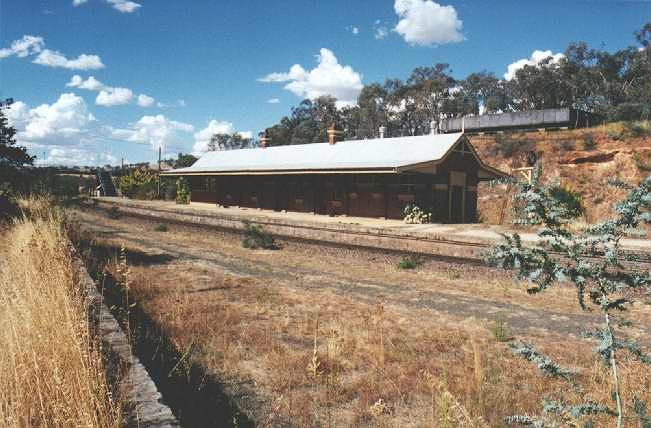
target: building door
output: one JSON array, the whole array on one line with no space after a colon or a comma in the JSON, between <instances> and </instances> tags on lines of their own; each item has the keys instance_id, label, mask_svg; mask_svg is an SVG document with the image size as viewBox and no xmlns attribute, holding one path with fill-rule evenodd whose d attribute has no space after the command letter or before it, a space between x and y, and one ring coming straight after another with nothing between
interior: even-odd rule
<instances>
[{"instance_id":1,"label":"building door","mask_svg":"<svg viewBox=\"0 0 651 428\"><path fill-rule=\"evenodd\" d=\"M450 173L449 198L449 219L450 223L465 223L466 221L465 209L466 189L466 172L452 171Z\"/></svg>"}]
</instances>

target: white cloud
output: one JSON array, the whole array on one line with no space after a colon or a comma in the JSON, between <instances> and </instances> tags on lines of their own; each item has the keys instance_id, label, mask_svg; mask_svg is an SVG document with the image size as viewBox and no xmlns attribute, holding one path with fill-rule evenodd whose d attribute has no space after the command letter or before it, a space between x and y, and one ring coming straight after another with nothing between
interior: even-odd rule
<instances>
[{"instance_id":1,"label":"white cloud","mask_svg":"<svg viewBox=\"0 0 651 428\"><path fill-rule=\"evenodd\" d=\"M242 131L236 132L233 123L226 121L220 121L212 119L205 128L195 133L194 136L195 142L192 151L194 155L199 156L208 151L208 144L214 134L231 134L235 133L239 134L242 138L249 139L253 138L253 133L250 131Z\"/></svg>"},{"instance_id":2,"label":"white cloud","mask_svg":"<svg viewBox=\"0 0 651 428\"><path fill-rule=\"evenodd\" d=\"M84 137L95 120L93 116L88 110L83 98L71 93L65 93L60 95L59 99L54 104L43 104L35 108L31 108L21 101L16 102L9 107L7 115L9 121L17 130L17 138L20 143L28 145L33 144L54 144L58 145L79 144L80 139Z\"/></svg>"},{"instance_id":3,"label":"white cloud","mask_svg":"<svg viewBox=\"0 0 651 428\"><path fill-rule=\"evenodd\" d=\"M211 138L215 134L232 134L235 130L233 125L231 122L223 121L219 121L212 119L205 128L195 133L194 136L195 142L193 148L193 153L197 155L204 153L208 150L208 144Z\"/></svg>"},{"instance_id":4,"label":"white cloud","mask_svg":"<svg viewBox=\"0 0 651 428\"><path fill-rule=\"evenodd\" d=\"M186 107L187 105L186 101L184 99L181 99L177 100L178 105L181 107Z\"/></svg>"},{"instance_id":5,"label":"white cloud","mask_svg":"<svg viewBox=\"0 0 651 428\"><path fill-rule=\"evenodd\" d=\"M105 0L115 9L122 13L130 13L134 12L139 9L142 5L138 3L132 1L122 0Z\"/></svg>"},{"instance_id":6,"label":"white cloud","mask_svg":"<svg viewBox=\"0 0 651 428\"><path fill-rule=\"evenodd\" d=\"M78 75L73 75L70 81L65 85L68 87L74 87L87 90L94 91L98 91L108 88L104 84L91 75L85 81Z\"/></svg>"},{"instance_id":7,"label":"white cloud","mask_svg":"<svg viewBox=\"0 0 651 428\"><path fill-rule=\"evenodd\" d=\"M44 41L42 37L30 35L25 35L21 38L12 42L9 48L4 48L0 49L0 59L15 55L21 58L41 52L44 46Z\"/></svg>"},{"instance_id":8,"label":"white cloud","mask_svg":"<svg viewBox=\"0 0 651 428\"><path fill-rule=\"evenodd\" d=\"M112 106L128 104L133 97L133 92L127 88L116 87L114 88L109 88L101 90L97 96L95 101L97 105L108 106L108 107Z\"/></svg>"},{"instance_id":9,"label":"white cloud","mask_svg":"<svg viewBox=\"0 0 651 428\"><path fill-rule=\"evenodd\" d=\"M299 64L294 65L285 73L272 73L258 80L262 82L289 82L283 87L298 96L313 99L326 95L336 97L338 107L355 104L358 96L363 86L361 73L354 71L352 67L340 65L333 52L323 47L317 57L318 65L311 70L307 71Z\"/></svg>"},{"instance_id":10,"label":"white cloud","mask_svg":"<svg viewBox=\"0 0 651 428\"><path fill-rule=\"evenodd\" d=\"M389 32L388 28L384 25L382 24L380 20L376 20L373 26L373 30L374 38L378 40L384 39L388 34Z\"/></svg>"},{"instance_id":11,"label":"white cloud","mask_svg":"<svg viewBox=\"0 0 651 428\"><path fill-rule=\"evenodd\" d=\"M346 30L351 32L354 35L358 35L360 31L358 26L348 26L347 25Z\"/></svg>"},{"instance_id":12,"label":"white cloud","mask_svg":"<svg viewBox=\"0 0 651 428\"><path fill-rule=\"evenodd\" d=\"M61 52L59 52L46 49L40 52L33 62L37 64L51 67L78 70L85 70L100 69L105 67L99 56L93 55L81 54L75 59L69 60Z\"/></svg>"},{"instance_id":13,"label":"white cloud","mask_svg":"<svg viewBox=\"0 0 651 428\"><path fill-rule=\"evenodd\" d=\"M173 146L178 146L185 140L180 134L193 132L194 128L191 124L171 120L163 115L150 116L148 115L140 118L137 122L126 129L111 129L111 136L116 139L142 144L149 144L152 148L156 150L160 147L164 150L168 147Z\"/></svg>"},{"instance_id":14,"label":"white cloud","mask_svg":"<svg viewBox=\"0 0 651 428\"><path fill-rule=\"evenodd\" d=\"M278 98L272 98L268 100L267 103L272 104L276 104L280 103L280 99Z\"/></svg>"},{"instance_id":15,"label":"white cloud","mask_svg":"<svg viewBox=\"0 0 651 428\"><path fill-rule=\"evenodd\" d=\"M48 49L44 49L45 45L43 38L31 35L25 35L20 39L13 41L9 48L4 48L0 49L0 59L6 58L13 55L22 58L32 55L37 55L33 62L37 64L52 67L80 70L87 70L104 68L104 65L98 55L81 54L75 59L68 59L65 55L60 52Z\"/></svg>"},{"instance_id":16,"label":"white cloud","mask_svg":"<svg viewBox=\"0 0 651 428\"><path fill-rule=\"evenodd\" d=\"M132 1L126 0L105 0L112 8L122 13L132 13L138 10L142 5L138 3ZM88 0L73 0L72 3L75 7L82 5L88 2Z\"/></svg>"},{"instance_id":17,"label":"white cloud","mask_svg":"<svg viewBox=\"0 0 651 428\"><path fill-rule=\"evenodd\" d=\"M515 77L517 70L522 69L525 65L534 66L539 66L541 62L551 56L551 63L556 63L566 56L561 53L553 54L551 50L542 51L538 50L534 50L530 58L524 58L519 60L512 63L507 67L507 71L504 75L505 80L511 80Z\"/></svg>"},{"instance_id":18,"label":"white cloud","mask_svg":"<svg viewBox=\"0 0 651 428\"><path fill-rule=\"evenodd\" d=\"M37 164L41 165L45 164L50 165L86 166L95 165L118 165L118 158L108 153L98 152L96 147L88 147L76 148L51 146L46 149L47 156L45 160L37 159Z\"/></svg>"},{"instance_id":19,"label":"white cloud","mask_svg":"<svg viewBox=\"0 0 651 428\"><path fill-rule=\"evenodd\" d=\"M104 84L93 76L89 76L85 81L80 75L73 75L71 79L65 86L94 91L98 91L99 93L96 98L96 104L109 107L112 106L128 104L134 97L132 89L121 87L111 87ZM137 104L142 107L149 107L155 104L155 99L145 94L139 94L136 100Z\"/></svg>"},{"instance_id":20,"label":"white cloud","mask_svg":"<svg viewBox=\"0 0 651 428\"><path fill-rule=\"evenodd\" d=\"M156 100L152 97L148 96L145 94L140 94L137 100L137 104L142 107L149 107L153 105L155 101Z\"/></svg>"},{"instance_id":21,"label":"white cloud","mask_svg":"<svg viewBox=\"0 0 651 428\"><path fill-rule=\"evenodd\" d=\"M403 37L406 42L413 45L428 46L463 41L464 37L461 33L463 23L458 17L455 8L451 6L443 6L431 0L395 0L394 9L400 19L394 30Z\"/></svg>"}]
</instances>

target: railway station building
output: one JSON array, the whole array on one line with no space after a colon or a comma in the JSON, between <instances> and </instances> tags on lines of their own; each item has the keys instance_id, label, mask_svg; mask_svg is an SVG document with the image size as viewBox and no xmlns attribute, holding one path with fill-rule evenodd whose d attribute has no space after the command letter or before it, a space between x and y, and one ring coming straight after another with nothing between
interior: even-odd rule
<instances>
[{"instance_id":1,"label":"railway station building","mask_svg":"<svg viewBox=\"0 0 651 428\"><path fill-rule=\"evenodd\" d=\"M162 175L173 177L184 176L190 181L191 201L210 203L225 207L234 206L269 210L303 212L317 214L402 219L404 207L410 202L432 211L434 223L471 223L477 221L477 190L479 181L495 179L507 175L483 163L464 133L457 133L391 138L382 138L336 142L335 132L332 128L329 132L329 141L324 143L267 147L263 138L263 147L237 150L207 152L190 167L166 171Z\"/></svg>"}]
</instances>

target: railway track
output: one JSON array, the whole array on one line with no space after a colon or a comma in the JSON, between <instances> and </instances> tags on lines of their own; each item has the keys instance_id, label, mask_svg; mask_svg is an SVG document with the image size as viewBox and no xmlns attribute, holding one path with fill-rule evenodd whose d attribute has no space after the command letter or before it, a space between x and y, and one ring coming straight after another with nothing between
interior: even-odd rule
<instances>
[{"instance_id":1,"label":"railway track","mask_svg":"<svg viewBox=\"0 0 651 428\"><path fill-rule=\"evenodd\" d=\"M312 224L308 225L299 223L281 222L271 218L267 220L258 216L250 222L261 225L273 234L286 240L305 242L334 247L356 247L392 253L411 253L451 262L478 265L485 265L484 256L497 242L465 241L435 236L389 233L381 229L355 228L343 228ZM192 213L180 213L175 210L146 208L102 201L92 208L108 212L113 206L118 207L122 215L167 223L232 232L237 233L243 229L242 218ZM651 253L633 249L625 249L631 260L627 265L642 270L651 268ZM596 256L589 259L601 261L602 257Z\"/></svg>"}]
</instances>

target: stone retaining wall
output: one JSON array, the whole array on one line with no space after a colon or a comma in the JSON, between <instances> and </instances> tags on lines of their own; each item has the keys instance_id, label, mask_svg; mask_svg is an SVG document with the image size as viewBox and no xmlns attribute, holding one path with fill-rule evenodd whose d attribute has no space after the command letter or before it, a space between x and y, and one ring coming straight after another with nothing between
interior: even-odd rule
<instances>
[{"instance_id":1,"label":"stone retaining wall","mask_svg":"<svg viewBox=\"0 0 651 428\"><path fill-rule=\"evenodd\" d=\"M87 300L90 315L104 346L112 357L116 357L121 365L127 368L123 378L122 390L126 391L126 399L132 408L127 422L129 427L173 428L180 427L178 421L168 406L163 403L161 395L145 368L136 357L132 355L129 341L115 318L104 303L102 295L89 275L82 261L77 259L80 286L86 290Z\"/></svg>"}]
</instances>

